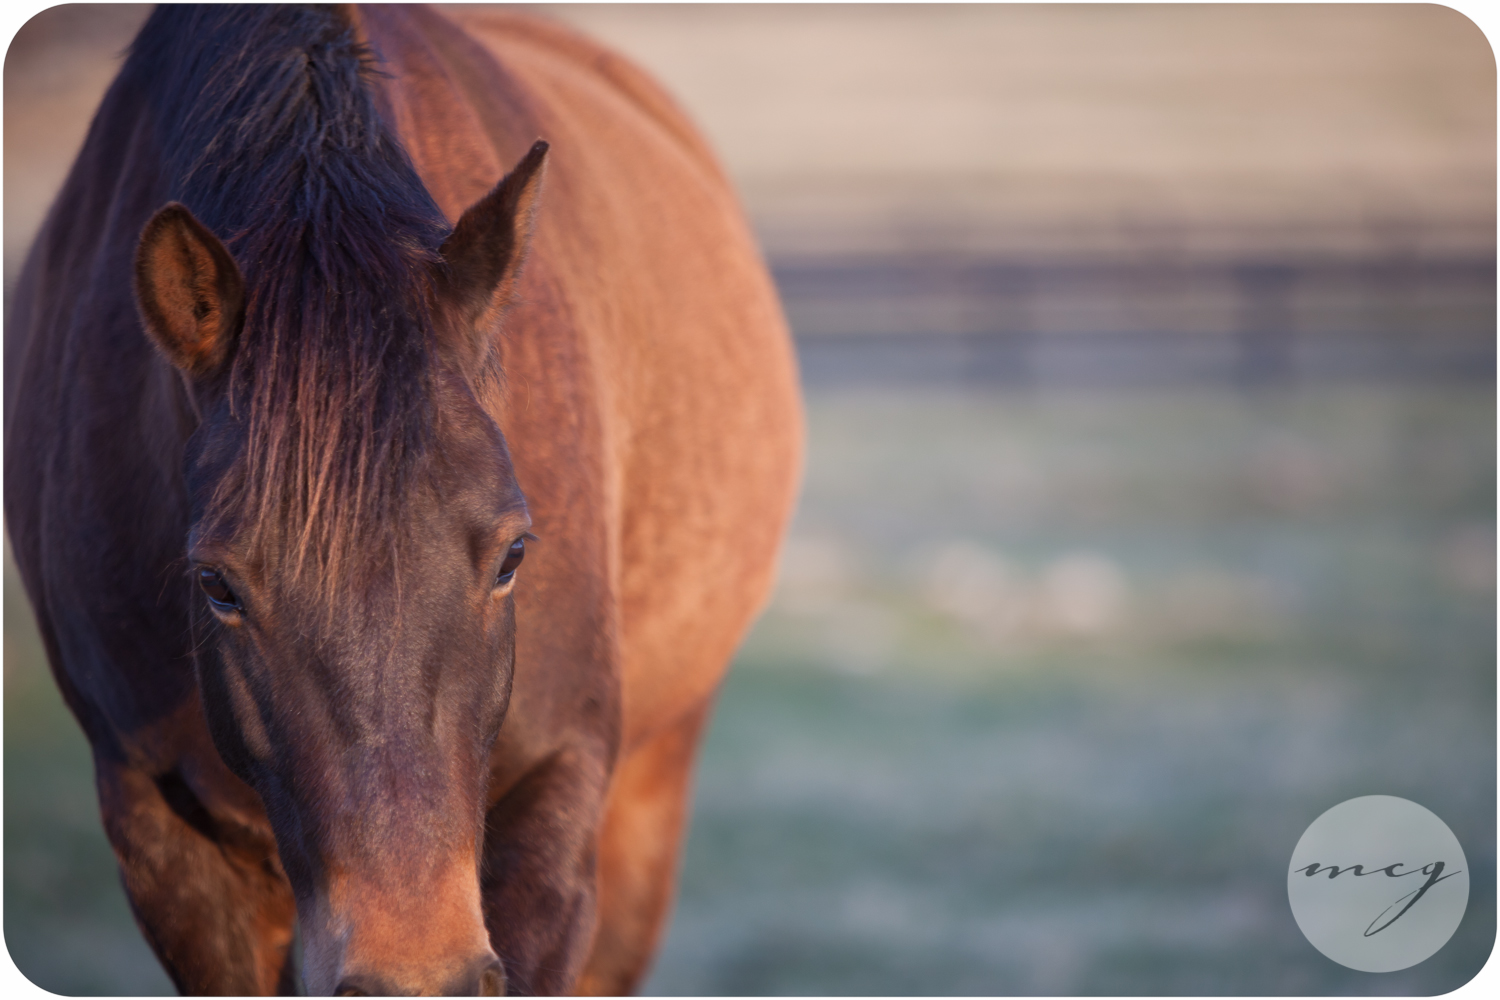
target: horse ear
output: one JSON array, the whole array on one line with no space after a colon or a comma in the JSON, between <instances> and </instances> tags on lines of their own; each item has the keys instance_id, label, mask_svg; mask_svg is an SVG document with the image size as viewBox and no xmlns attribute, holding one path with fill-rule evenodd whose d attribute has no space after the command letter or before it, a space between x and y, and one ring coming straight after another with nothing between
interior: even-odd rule
<instances>
[{"instance_id":1,"label":"horse ear","mask_svg":"<svg viewBox=\"0 0 1500 1000\"><path fill-rule=\"evenodd\" d=\"M169 361L193 378L203 378L219 370L227 358L241 321L244 299L244 282L239 268L223 243L181 204L173 202L160 209L144 227L136 253L134 282L137 305L148 334Z\"/></svg>"},{"instance_id":2,"label":"horse ear","mask_svg":"<svg viewBox=\"0 0 1500 1000\"><path fill-rule=\"evenodd\" d=\"M481 321L497 313L508 303L528 247L532 223L544 171L548 143L538 140L512 171L479 201L467 209L439 250L444 261L439 273L440 300L452 319L455 332L464 340L465 354L472 358L482 353L483 341L490 323Z\"/></svg>"}]
</instances>

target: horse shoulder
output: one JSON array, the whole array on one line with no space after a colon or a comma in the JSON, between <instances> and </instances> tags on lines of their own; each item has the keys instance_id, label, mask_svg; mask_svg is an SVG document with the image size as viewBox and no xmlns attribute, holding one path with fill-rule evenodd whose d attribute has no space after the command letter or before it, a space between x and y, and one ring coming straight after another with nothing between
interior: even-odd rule
<instances>
[{"instance_id":1,"label":"horse shoulder","mask_svg":"<svg viewBox=\"0 0 1500 1000\"><path fill-rule=\"evenodd\" d=\"M801 460L801 417L794 357L778 300L737 200L704 141L658 87L623 58L557 25L516 14L456 14L456 19L492 55L508 95L467 94L472 107L502 101L519 108L553 148L532 254L502 346L511 400L503 423L524 485L536 511L578 495L526 454L546 435L593 431L580 441L576 475L598 472L589 488L609 542L626 752L698 707L710 696L771 585L779 539L789 516ZM492 130L489 141L504 154L536 136L508 135L514 124ZM453 70L452 78L478 78L474 70Z\"/></svg>"}]
</instances>

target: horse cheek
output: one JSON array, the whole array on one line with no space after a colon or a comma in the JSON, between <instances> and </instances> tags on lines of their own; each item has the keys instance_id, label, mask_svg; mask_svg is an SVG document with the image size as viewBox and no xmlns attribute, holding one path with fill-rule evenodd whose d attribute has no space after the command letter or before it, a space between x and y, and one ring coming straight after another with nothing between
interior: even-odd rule
<instances>
[{"instance_id":1,"label":"horse cheek","mask_svg":"<svg viewBox=\"0 0 1500 1000\"><path fill-rule=\"evenodd\" d=\"M212 740L226 766L241 780L255 787L257 772L262 771L271 756L271 742L243 673L224 661L217 650L200 653L198 660L199 689Z\"/></svg>"}]
</instances>

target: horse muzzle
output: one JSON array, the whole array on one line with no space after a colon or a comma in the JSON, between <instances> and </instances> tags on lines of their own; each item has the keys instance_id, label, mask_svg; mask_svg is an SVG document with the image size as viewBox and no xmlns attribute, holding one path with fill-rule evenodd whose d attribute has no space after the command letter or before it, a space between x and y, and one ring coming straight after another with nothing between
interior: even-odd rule
<instances>
[{"instance_id":1,"label":"horse muzzle","mask_svg":"<svg viewBox=\"0 0 1500 1000\"><path fill-rule=\"evenodd\" d=\"M435 877L397 886L384 879L341 877L304 912L304 974L308 993L341 996L501 996L506 992L506 976L502 963L491 948L482 914L474 861L446 866Z\"/></svg>"}]
</instances>

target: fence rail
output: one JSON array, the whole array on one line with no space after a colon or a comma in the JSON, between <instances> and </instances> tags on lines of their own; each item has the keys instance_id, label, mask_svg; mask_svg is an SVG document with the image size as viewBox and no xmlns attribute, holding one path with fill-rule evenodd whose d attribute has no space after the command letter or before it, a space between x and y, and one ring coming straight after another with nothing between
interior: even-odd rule
<instances>
[{"instance_id":1,"label":"fence rail","mask_svg":"<svg viewBox=\"0 0 1500 1000\"><path fill-rule=\"evenodd\" d=\"M1109 385L1206 381L1251 386L1295 380L1351 379L1494 380L1496 360L1496 294L1494 257L1433 260L1387 257L1351 260L1214 262L1208 264L1028 263L921 258L772 262L797 342L805 379L811 384L911 381L1013 385Z\"/></svg>"}]
</instances>

